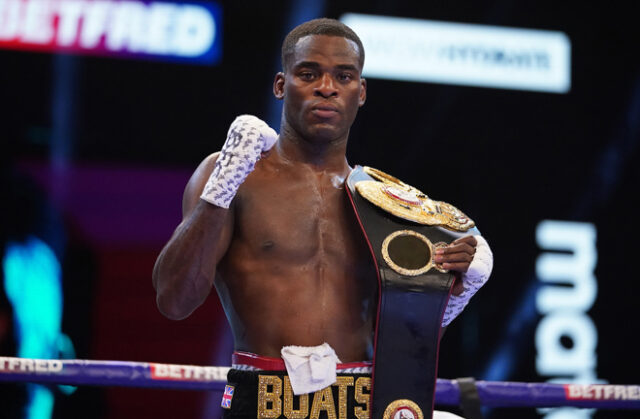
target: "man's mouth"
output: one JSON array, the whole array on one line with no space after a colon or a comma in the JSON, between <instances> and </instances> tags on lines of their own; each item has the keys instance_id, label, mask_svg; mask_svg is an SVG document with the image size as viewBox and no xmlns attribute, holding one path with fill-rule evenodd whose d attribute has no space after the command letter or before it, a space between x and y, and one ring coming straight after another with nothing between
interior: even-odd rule
<instances>
[{"instance_id":1,"label":"man's mouth","mask_svg":"<svg viewBox=\"0 0 640 419\"><path fill-rule=\"evenodd\" d=\"M319 104L312 107L312 114L318 117L323 118L331 118L338 114L338 108L332 105L326 104Z\"/></svg>"}]
</instances>

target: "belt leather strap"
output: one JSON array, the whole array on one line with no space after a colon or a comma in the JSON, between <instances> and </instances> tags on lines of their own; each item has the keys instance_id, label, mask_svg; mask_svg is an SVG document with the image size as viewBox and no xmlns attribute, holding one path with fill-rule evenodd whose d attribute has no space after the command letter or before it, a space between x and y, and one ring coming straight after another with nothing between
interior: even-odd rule
<instances>
[{"instance_id":1,"label":"belt leather strap","mask_svg":"<svg viewBox=\"0 0 640 419\"><path fill-rule=\"evenodd\" d=\"M357 181L373 179L358 165L347 178L347 192L374 259L378 276L379 288L378 312L376 326L372 388L371 417L375 419L391 417L404 407L403 403L410 402L407 407L417 419L415 404L426 418L432 418L439 346L442 319L451 291L454 280L453 273L444 273L434 268L417 276L404 276L395 271L386 263L381 251L383 242L390 234L400 230L411 230L425 236L433 243L440 242L449 243L461 235L442 228L422 225L396 217L372 204L359 195L355 187Z\"/></svg>"}]
</instances>

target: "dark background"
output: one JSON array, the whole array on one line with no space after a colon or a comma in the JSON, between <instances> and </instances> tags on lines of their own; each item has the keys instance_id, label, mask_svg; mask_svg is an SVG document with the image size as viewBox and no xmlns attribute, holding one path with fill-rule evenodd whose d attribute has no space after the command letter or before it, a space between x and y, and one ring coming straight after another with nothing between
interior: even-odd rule
<instances>
[{"instance_id":1,"label":"dark background","mask_svg":"<svg viewBox=\"0 0 640 419\"><path fill-rule=\"evenodd\" d=\"M351 164L366 164L388 172L438 199L452 202L474 219L491 245L496 260L492 279L448 330L441 346L440 378L471 376L485 380L497 358L508 365L499 379L507 381L545 381L535 371L534 331L539 320L530 296L537 283L534 263L541 250L536 246L535 228L544 219L594 223L598 234L597 299L589 314L598 329L597 376L616 384L638 384L637 299L638 212L640 97L639 35L631 8L615 2L593 3L572 0L525 2L497 1L383 1L269 2L223 1L223 60L217 67L11 51L0 51L0 114L2 118L2 243L28 233L38 234L56 250L63 262L65 301L63 329L75 342L77 358L227 365L230 346L224 316L214 295L188 320L172 323L156 311L150 274L156 257L180 219L181 193L191 173L205 156L221 147L229 124L238 113L258 114L275 126L271 83L279 65L279 46L286 32L306 17L337 17L348 12L563 31L572 44L572 86L567 95L368 79L368 99L351 131L348 157ZM132 418L137 417L211 418L219 405L219 394L122 389L81 388L71 396L57 396L56 417ZM485 413L492 418L539 418L533 409L498 409ZM0 322L0 345L1 355L12 355L11 322ZM633 412L596 412L596 418L633 418ZM11 313L0 294L5 320ZM51 164L57 158L63 161L62 170ZM16 386L4 386L1 391L8 395Z\"/></svg>"}]
</instances>

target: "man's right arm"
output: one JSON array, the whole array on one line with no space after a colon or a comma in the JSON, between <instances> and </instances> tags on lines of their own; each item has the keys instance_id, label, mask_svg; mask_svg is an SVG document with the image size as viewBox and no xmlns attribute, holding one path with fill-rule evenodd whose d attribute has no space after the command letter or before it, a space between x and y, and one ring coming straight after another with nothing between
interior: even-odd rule
<instances>
[{"instance_id":1,"label":"man's right arm","mask_svg":"<svg viewBox=\"0 0 640 419\"><path fill-rule=\"evenodd\" d=\"M157 259L153 273L153 284L157 294L157 304L160 311L166 316L172 319L181 319L186 317L202 304L211 291L217 265L227 251L233 232L233 210L214 205L201 199L200 196L215 166L220 153L214 153L206 158L195 171L185 188L182 205L183 219Z\"/></svg>"},{"instance_id":2,"label":"man's right arm","mask_svg":"<svg viewBox=\"0 0 640 419\"><path fill-rule=\"evenodd\" d=\"M173 319L181 319L186 317L202 304L211 291L218 264L225 254L232 239L234 219L232 201L239 187L254 168L262 153L270 149L277 140L277 133L264 122L252 115L240 115L231 125L221 152L213 154L202 162L188 183L183 198L183 219L157 259L153 274L153 284L157 294L157 304L160 311L166 316Z\"/></svg>"}]
</instances>

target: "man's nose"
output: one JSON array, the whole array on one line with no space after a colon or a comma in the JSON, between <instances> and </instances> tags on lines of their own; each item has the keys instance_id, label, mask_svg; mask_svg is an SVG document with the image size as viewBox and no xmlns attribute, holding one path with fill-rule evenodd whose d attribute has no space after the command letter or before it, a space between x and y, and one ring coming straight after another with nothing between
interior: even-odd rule
<instances>
[{"instance_id":1,"label":"man's nose","mask_svg":"<svg viewBox=\"0 0 640 419\"><path fill-rule=\"evenodd\" d=\"M327 98L334 96L337 96L338 92L336 86L335 80L333 78L330 74L325 73L321 77L317 86L315 89L314 94L317 96L321 96Z\"/></svg>"}]
</instances>

